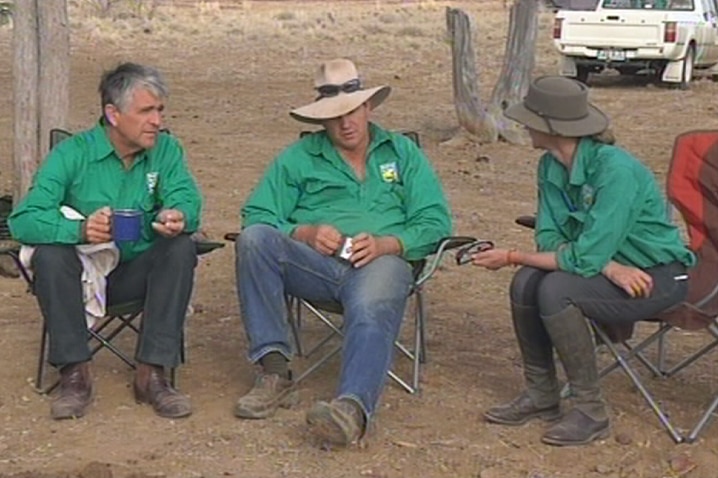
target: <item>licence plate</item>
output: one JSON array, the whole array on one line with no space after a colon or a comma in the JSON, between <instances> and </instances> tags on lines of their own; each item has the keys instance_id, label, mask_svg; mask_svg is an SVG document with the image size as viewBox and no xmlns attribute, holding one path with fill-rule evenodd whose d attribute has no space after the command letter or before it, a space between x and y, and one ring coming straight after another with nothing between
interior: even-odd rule
<instances>
[{"instance_id":1,"label":"licence plate","mask_svg":"<svg viewBox=\"0 0 718 478\"><path fill-rule=\"evenodd\" d=\"M626 61L626 55L625 51L621 50L599 50L597 57L599 60L620 61Z\"/></svg>"}]
</instances>

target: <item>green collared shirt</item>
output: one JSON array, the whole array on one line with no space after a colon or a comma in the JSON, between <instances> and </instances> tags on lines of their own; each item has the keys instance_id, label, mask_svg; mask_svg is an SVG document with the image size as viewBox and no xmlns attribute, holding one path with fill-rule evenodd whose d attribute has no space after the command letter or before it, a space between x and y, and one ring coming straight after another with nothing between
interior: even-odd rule
<instances>
[{"instance_id":1,"label":"green collared shirt","mask_svg":"<svg viewBox=\"0 0 718 478\"><path fill-rule=\"evenodd\" d=\"M66 219L59 211L63 205L74 209L86 217L105 206L115 209L139 209L144 212L142 233L139 242L120 243L121 261L130 260L149 248L157 236L151 226L159 209L177 209L183 212L185 219L185 231L191 233L198 229L202 200L198 188L187 167L183 148L174 137L166 133L158 134L155 146L138 154L128 171L111 145L101 121L92 129L75 134L55 147L37 171L31 188L9 217L9 227L14 238L24 244L78 244L82 242L80 221Z\"/></svg>"},{"instance_id":2,"label":"green collared shirt","mask_svg":"<svg viewBox=\"0 0 718 478\"><path fill-rule=\"evenodd\" d=\"M422 151L413 141L401 134L389 132L371 123L370 128L371 140L367 155L366 176L363 182L359 180L351 167L341 158L324 130L308 135L288 147L275 159L251 194L241 211L243 228L255 224L266 224L277 228L289 236L298 225L328 224L336 227L343 235L352 236L364 232L379 236L389 235L397 237L403 247L403 257L408 260L420 259L431 253L440 239L451 233L451 216L440 182Z\"/></svg>"},{"instance_id":3,"label":"green collared shirt","mask_svg":"<svg viewBox=\"0 0 718 478\"><path fill-rule=\"evenodd\" d=\"M628 152L620 148L585 138L579 142L570 173L558 159L548 152L541 157L538 168L539 205L534 239L540 252L555 251L559 269L587 277L599 274L610 260L643 269L676 261L691 267L695 262L695 255L684 245L677 228L667 217L665 200L650 170Z\"/></svg>"}]
</instances>

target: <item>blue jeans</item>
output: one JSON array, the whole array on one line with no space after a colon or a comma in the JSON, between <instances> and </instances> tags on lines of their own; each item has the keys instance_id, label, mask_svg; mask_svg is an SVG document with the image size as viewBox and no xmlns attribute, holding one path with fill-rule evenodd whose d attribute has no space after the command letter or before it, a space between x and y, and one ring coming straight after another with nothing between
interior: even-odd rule
<instances>
[{"instance_id":1,"label":"blue jeans","mask_svg":"<svg viewBox=\"0 0 718 478\"><path fill-rule=\"evenodd\" d=\"M241 314L249 341L249 359L254 363L269 352L278 352L291 359L291 351L285 294L316 301L336 301L344 307L343 322L344 340L342 352L342 365L337 398L352 398L362 407L367 416L371 416L379 399L393 356L393 344L398 335L406 303L413 281L410 265L398 256L381 256L362 268L354 268L347 262L323 255L307 245L292 239L275 228L264 225L253 225L243 230L236 245L236 270Z\"/></svg>"}]
</instances>

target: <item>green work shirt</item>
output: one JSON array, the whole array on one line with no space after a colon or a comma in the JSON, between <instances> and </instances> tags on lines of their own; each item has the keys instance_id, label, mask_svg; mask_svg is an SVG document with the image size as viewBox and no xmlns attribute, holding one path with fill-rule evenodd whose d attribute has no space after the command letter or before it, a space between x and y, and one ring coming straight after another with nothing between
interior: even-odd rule
<instances>
[{"instance_id":1,"label":"green work shirt","mask_svg":"<svg viewBox=\"0 0 718 478\"><path fill-rule=\"evenodd\" d=\"M342 159L324 130L306 136L288 147L275 159L251 194L241 211L243 227L259 224L270 225L289 235L299 225L332 225L344 235L353 236L362 232L380 236L394 236L400 241L405 259L410 260L420 259L431 253L441 239L451 233L451 216L440 182L422 150L411 140L402 134L389 132L371 123L370 128L371 141L367 153L365 180L359 180L350 165Z\"/></svg>"},{"instance_id":2,"label":"green work shirt","mask_svg":"<svg viewBox=\"0 0 718 478\"><path fill-rule=\"evenodd\" d=\"M77 244L82 243L80 221L67 219L60 212L60 206L68 206L86 217L102 207L108 206L112 209L139 209L143 211L143 225L140 241L118 243L122 261L130 260L149 248L158 236L150 226L160 209L176 209L183 212L185 220L185 232L192 233L198 229L202 200L198 188L186 165L184 150L174 137L166 133L159 133L155 146L137 154L130 168L126 169L109 140L101 121L92 129L73 135L56 146L39 168L28 192L9 217L9 227L14 238L24 244Z\"/></svg>"},{"instance_id":3,"label":"green work shirt","mask_svg":"<svg viewBox=\"0 0 718 478\"><path fill-rule=\"evenodd\" d=\"M684 245L677 228L668 218L665 200L650 170L625 150L584 137L578 144L570 174L562 163L549 152L541 157L538 169L538 187L539 205L534 239L540 252L555 251L558 267L562 270L587 277L599 274L610 260L644 269L677 261L689 266L695 264L695 255Z\"/></svg>"}]
</instances>

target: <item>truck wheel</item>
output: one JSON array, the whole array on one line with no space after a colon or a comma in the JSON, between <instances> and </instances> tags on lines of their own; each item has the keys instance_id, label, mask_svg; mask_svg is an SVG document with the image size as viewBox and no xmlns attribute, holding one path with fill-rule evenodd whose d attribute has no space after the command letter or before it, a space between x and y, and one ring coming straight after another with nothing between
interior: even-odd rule
<instances>
[{"instance_id":1,"label":"truck wheel","mask_svg":"<svg viewBox=\"0 0 718 478\"><path fill-rule=\"evenodd\" d=\"M687 50L683 65L681 80L679 87L681 90L685 90L689 89L691 81L693 77L693 73L695 57L695 48L692 44Z\"/></svg>"},{"instance_id":2,"label":"truck wheel","mask_svg":"<svg viewBox=\"0 0 718 478\"><path fill-rule=\"evenodd\" d=\"M588 85L588 81L590 72L589 68L585 66L577 66L577 74L575 78L577 80L582 83L586 85Z\"/></svg>"}]
</instances>

